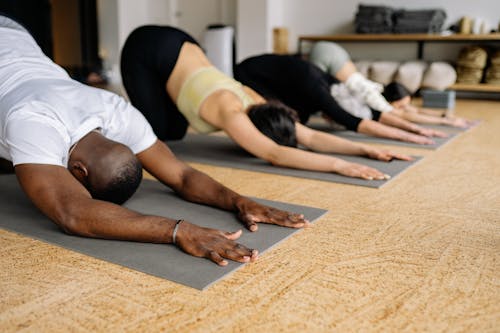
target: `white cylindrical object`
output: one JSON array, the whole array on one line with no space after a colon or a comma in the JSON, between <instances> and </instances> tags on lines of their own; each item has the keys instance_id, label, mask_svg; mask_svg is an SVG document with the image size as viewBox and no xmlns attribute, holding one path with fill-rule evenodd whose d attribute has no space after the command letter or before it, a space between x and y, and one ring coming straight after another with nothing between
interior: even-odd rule
<instances>
[{"instance_id":1,"label":"white cylindrical object","mask_svg":"<svg viewBox=\"0 0 500 333\"><path fill-rule=\"evenodd\" d=\"M227 26L220 27L209 28L205 31L203 39L201 44L205 51L208 59L212 62L213 65L227 75L233 78L233 49L234 31L233 27Z\"/></svg>"},{"instance_id":2,"label":"white cylindrical object","mask_svg":"<svg viewBox=\"0 0 500 333\"><path fill-rule=\"evenodd\" d=\"M481 32L481 27L484 19L477 17L475 18L474 18L472 26L472 33L475 34L480 34Z\"/></svg>"}]
</instances>

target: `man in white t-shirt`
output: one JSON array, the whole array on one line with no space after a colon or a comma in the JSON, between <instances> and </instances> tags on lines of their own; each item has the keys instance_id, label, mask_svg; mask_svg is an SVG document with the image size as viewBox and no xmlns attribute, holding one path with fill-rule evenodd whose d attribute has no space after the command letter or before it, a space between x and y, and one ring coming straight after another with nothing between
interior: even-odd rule
<instances>
[{"instance_id":1,"label":"man in white t-shirt","mask_svg":"<svg viewBox=\"0 0 500 333\"><path fill-rule=\"evenodd\" d=\"M27 31L20 24L0 15L0 160L11 162L21 187L38 208L68 233L91 237L162 243L173 243L189 254L207 258L221 265L226 265L228 259L244 262L256 260L257 252L235 242L242 232L227 232L199 227L187 221L140 214L119 206L135 192L142 178L142 167L187 200L235 212L248 229L255 231L259 222L299 228L309 224L302 216L266 207L239 195L177 159L163 142L158 140L142 114L122 98L109 92L84 85L69 78L66 72L45 56Z\"/></svg>"}]
</instances>

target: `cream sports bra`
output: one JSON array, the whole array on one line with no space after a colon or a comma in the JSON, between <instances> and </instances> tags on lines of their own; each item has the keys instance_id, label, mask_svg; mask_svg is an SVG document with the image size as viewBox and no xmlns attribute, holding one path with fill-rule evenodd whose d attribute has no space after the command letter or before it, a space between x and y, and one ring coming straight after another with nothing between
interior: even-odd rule
<instances>
[{"instance_id":1,"label":"cream sports bra","mask_svg":"<svg viewBox=\"0 0 500 333\"><path fill-rule=\"evenodd\" d=\"M179 110L186 118L192 128L201 133L211 133L219 129L204 121L199 115L199 111L202 104L206 98L216 91L221 90L229 90L241 99L244 110L250 105L255 103L251 97L244 92L242 84L221 72L214 67L203 67L195 72L185 81L180 90L177 100L177 106Z\"/></svg>"}]
</instances>

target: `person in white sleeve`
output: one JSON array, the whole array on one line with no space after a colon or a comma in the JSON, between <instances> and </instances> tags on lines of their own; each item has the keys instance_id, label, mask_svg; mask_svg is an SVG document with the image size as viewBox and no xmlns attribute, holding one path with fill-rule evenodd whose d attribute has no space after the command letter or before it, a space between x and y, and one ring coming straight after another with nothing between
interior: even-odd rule
<instances>
[{"instance_id":1,"label":"person in white sleeve","mask_svg":"<svg viewBox=\"0 0 500 333\"><path fill-rule=\"evenodd\" d=\"M298 228L310 224L302 215L290 213L261 205L232 191L209 177L178 160L164 143L158 140L151 127L140 112L122 98L107 91L87 86L71 79L65 71L45 56L30 34L19 23L0 15L0 155L1 165L12 165L22 189L36 206L67 233L89 237L160 243L172 243L191 255L207 258L220 265L227 265L227 259L243 262L254 261L258 255L257 251L236 243L242 231L228 232L200 227L187 221L137 213L121 206L135 191L142 180L142 167L187 200L212 206L234 212L249 230L256 231L259 222Z\"/></svg>"}]
</instances>

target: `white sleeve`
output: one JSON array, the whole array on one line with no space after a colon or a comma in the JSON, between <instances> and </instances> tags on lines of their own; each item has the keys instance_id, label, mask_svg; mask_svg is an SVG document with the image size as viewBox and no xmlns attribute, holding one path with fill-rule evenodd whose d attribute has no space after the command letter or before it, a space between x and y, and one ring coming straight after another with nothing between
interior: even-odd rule
<instances>
[{"instance_id":1,"label":"white sleeve","mask_svg":"<svg viewBox=\"0 0 500 333\"><path fill-rule=\"evenodd\" d=\"M157 138L152 128L143 115L139 111L123 98L115 94L107 92L103 92L112 116L109 120L104 129L104 134L110 139L121 143L129 147L135 155L150 147L156 142Z\"/></svg>"},{"instance_id":2,"label":"white sleeve","mask_svg":"<svg viewBox=\"0 0 500 333\"><path fill-rule=\"evenodd\" d=\"M69 144L55 127L48 123L39 121L25 117L14 117L9 118L6 124L5 133L5 137L13 165L24 164L45 164L56 165L66 167L66 162Z\"/></svg>"},{"instance_id":3,"label":"white sleeve","mask_svg":"<svg viewBox=\"0 0 500 333\"><path fill-rule=\"evenodd\" d=\"M129 147L135 155L145 150L153 145L157 140L157 138L153 131L152 127L141 113L135 108L130 104L128 104L129 120L127 128L123 131L127 136L128 147Z\"/></svg>"}]
</instances>

